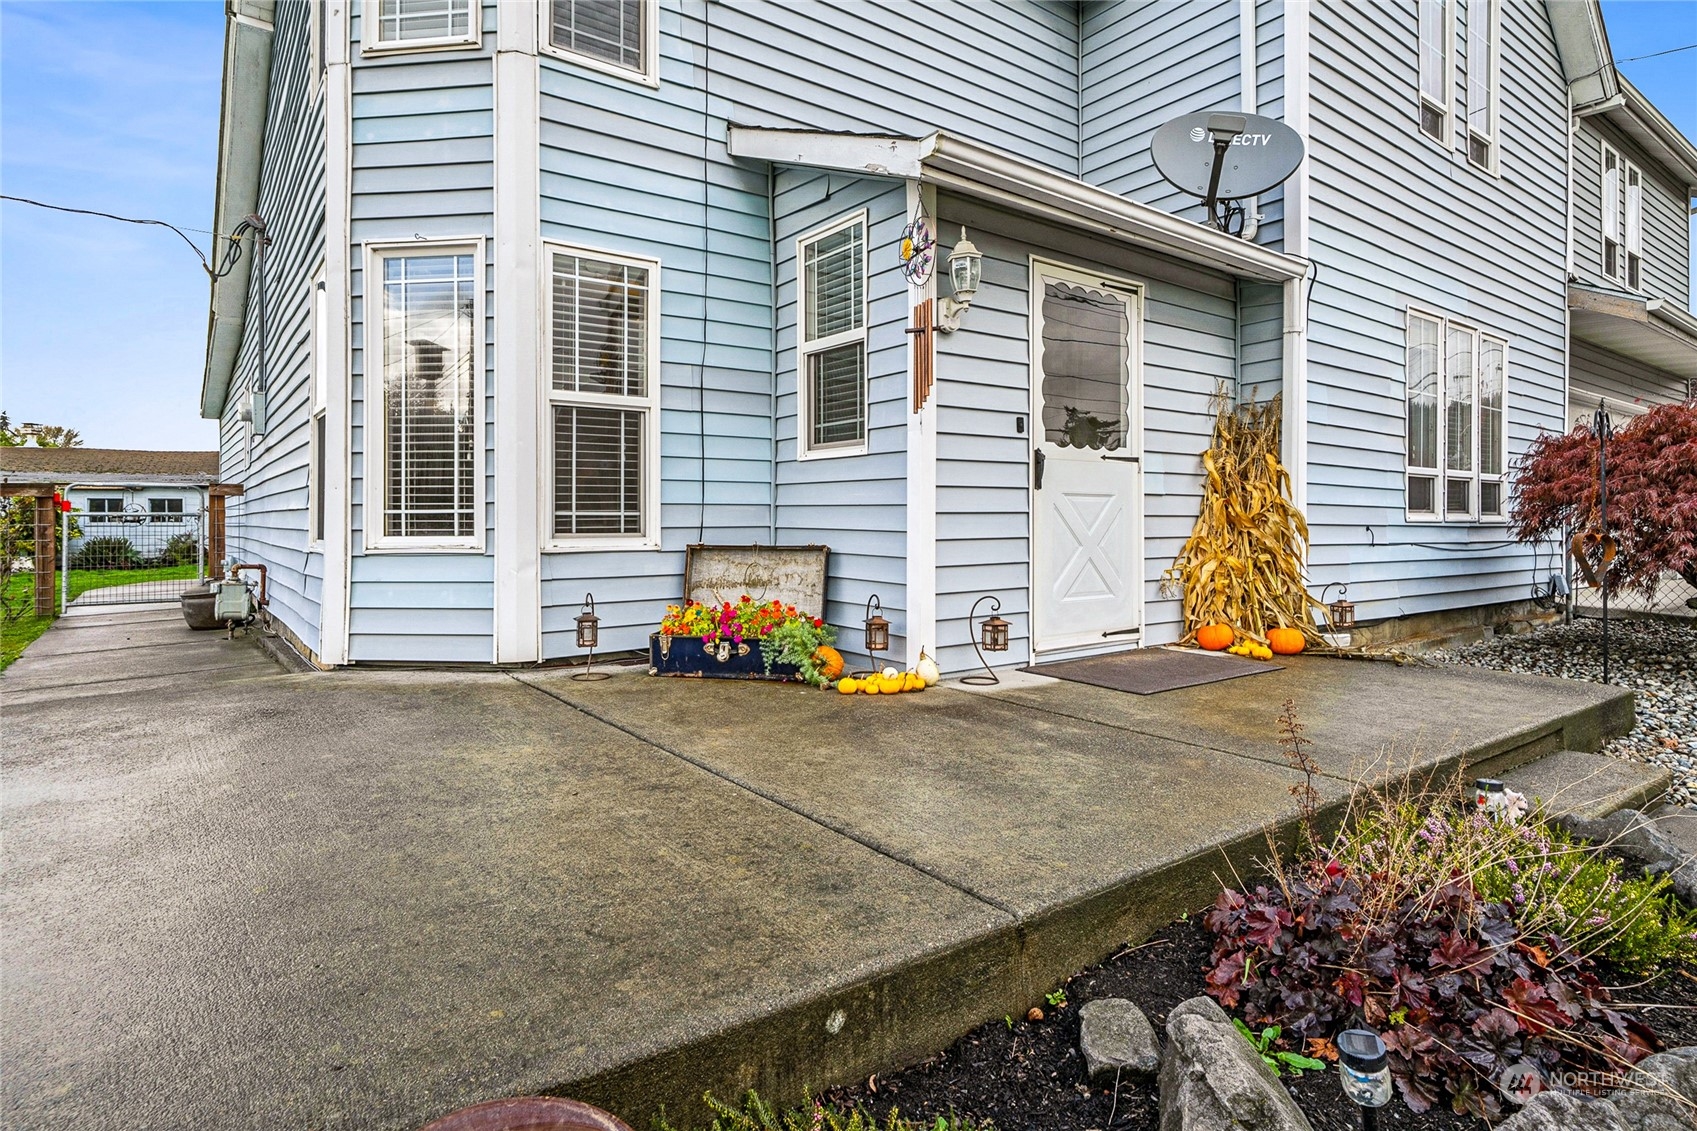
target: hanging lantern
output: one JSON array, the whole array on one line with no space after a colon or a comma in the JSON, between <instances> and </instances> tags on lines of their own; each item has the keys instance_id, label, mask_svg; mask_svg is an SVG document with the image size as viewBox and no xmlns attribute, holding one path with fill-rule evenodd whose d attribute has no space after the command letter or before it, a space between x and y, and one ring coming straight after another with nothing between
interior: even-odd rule
<instances>
[{"instance_id":1,"label":"hanging lantern","mask_svg":"<svg viewBox=\"0 0 1697 1131\"><path fill-rule=\"evenodd\" d=\"M1336 629L1347 629L1355 625L1355 604L1345 599L1348 587L1346 583L1330 583L1322 591L1322 602L1332 585L1337 585L1341 591L1338 599L1326 605L1330 618L1331 625Z\"/></svg>"},{"instance_id":2,"label":"hanging lantern","mask_svg":"<svg viewBox=\"0 0 1697 1131\"><path fill-rule=\"evenodd\" d=\"M599 617L596 613L592 594L586 594L585 602L580 613L576 619L576 643L579 648L593 650L598 644Z\"/></svg>"},{"instance_id":3,"label":"hanging lantern","mask_svg":"<svg viewBox=\"0 0 1697 1131\"><path fill-rule=\"evenodd\" d=\"M868 599L864 623L865 647L869 653L888 651L890 642L889 634L890 622L882 616L882 608L880 598L875 594Z\"/></svg>"},{"instance_id":4,"label":"hanging lantern","mask_svg":"<svg viewBox=\"0 0 1697 1131\"><path fill-rule=\"evenodd\" d=\"M992 615L981 623L977 637L972 642L980 662L985 667L985 674L963 677L960 682L983 685L998 684L1000 680L984 658L983 651L1004 652L1009 649L1010 623L999 616L1000 602L994 595L985 595L975 601L968 619L970 635L980 605L986 601L990 602Z\"/></svg>"}]
</instances>

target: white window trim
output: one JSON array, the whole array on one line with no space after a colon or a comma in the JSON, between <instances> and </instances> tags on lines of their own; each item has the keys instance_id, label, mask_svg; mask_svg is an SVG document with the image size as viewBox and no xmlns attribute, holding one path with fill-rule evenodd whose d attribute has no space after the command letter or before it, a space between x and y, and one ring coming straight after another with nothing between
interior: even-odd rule
<instances>
[{"instance_id":1,"label":"white window trim","mask_svg":"<svg viewBox=\"0 0 1697 1131\"><path fill-rule=\"evenodd\" d=\"M1444 61L1442 81L1445 98L1441 102L1433 99L1420 86L1420 67L1419 14L1416 8L1416 132L1424 140L1447 151L1453 146L1455 137L1457 58L1456 46L1457 34L1457 0L1443 0L1443 23ZM1440 137L1434 138L1420 126L1420 107L1430 105L1441 114Z\"/></svg>"},{"instance_id":2,"label":"white window trim","mask_svg":"<svg viewBox=\"0 0 1697 1131\"><path fill-rule=\"evenodd\" d=\"M363 381L364 456L362 545L366 553L411 553L440 551L482 553L485 539L486 410L487 384L484 323L488 272L484 236L468 236L463 238L398 242L370 242L363 244L361 300L364 320ZM473 535L467 538L438 538L415 536L386 536L380 532L383 520L384 438L381 417L381 392L385 378L382 351L382 260L391 257L453 254L471 253L477 278L474 293L472 354L475 360L473 376Z\"/></svg>"},{"instance_id":3,"label":"white window trim","mask_svg":"<svg viewBox=\"0 0 1697 1131\"><path fill-rule=\"evenodd\" d=\"M1510 459L1508 449L1510 358L1510 342L1506 335L1486 331L1469 321L1452 318L1430 309L1410 306L1405 315L1402 410L1404 455L1403 482L1406 522L1413 525L1471 526L1505 526L1508 520L1508 490ZM1468 516L1448 516L1446 481L1453 477L1447 467L1447 370L1449 333L1452 328L1468 332L1473 337L1473 448L1469 478L1473 485ZM1408 458L1407 341L1415 318L1437 323L1437 430L1435 439L1437 466L1429 467L1411 465ZM1483 343L1488 340L1501 346L1503 358L1503 403L1500 439L1503 458L1503 470L1489 475L1482 471L1482 442L1480 382L1480 358ZM1409 475L1430 474L1435 479L1432 511L1416 511L1407 508ZM1501 515L1481 516L1481 483L1488 481L1502 482Z\"/></svg>"},{"instance_id":4,"label":"white window trim","mask_svg":"<svg viewBox=\"0 0 1697 1131\"><path fill-rule=\"evenodd\" d=\"M643 0L644 38L642 49L643 65L641 71L627 68L598 57L556 46L552 41L552 0L539 0L538 51L543 55L549 56L605 74L656 89L660 86L659 67L659 0Z\"/></svg>"},{"instance_id":5,"label":"white window trim","mask_svg":"<svg viewBox=\"0 0 1697 1131\"><path fill-rule=\"evenodd\" d=\"M545 506L539 509L543 552L565 552L660 549L662 537L661 506L661 416L660 400L661 364L661 262L656 259L587 246L543 240L539 250L540 319L539 326L541 370L539 377L546 409L539 414L539 434L547 465L538 472L543 475ZM552 258L558 253L645 269L649 273L648 324L645 330L648 367L645 397L557 390L553 384L551 336L554 322ZM562 405L632 409L644 411L643 506L643 532L639 535L559 535L555 534L554 407Z\"/></svg>"},{"instance_id":6,"label":"white window trim","mask_svg":"<svg viewBox=\"0 0 1697 1131\"><path fill-rule=\"evenodd\" d=\"M1643 219L1646 178L1641 168L1631 161L1621 157L1619 163L1621 176L1620 189L1621 218L1619 235L1621 248L1618 280L1629 290L1644 291L1643 246ZM1638 277L1635 283L1632 278L1631 261L1634 257L1638 260ZM1632 197L1632 179L1637 177L1637 198L1635 209Z\"/></svg>"},{"instance_id":7,"label":"white window trim","mask_svg":"<svg viewBox=\"0 0 1697 1131\"><path fill-rule=\"evenodd\" d=\"M321 264L312 277L309 294L310 339L309 343L308 486L307 517L308 551L321 553L324 545L323 530L313 532L325 487L318 473L321 461L319 449L319 422L327 413L329 367L326 343L328 336L328 304L325 271Z\"/></svg>"},{"instance_id":8,"label":"white window trim","mask_svg":"<svg viewBox=\"0 0 1697 1131\"><path fill-rule=\"evenodd\" d=\"M1474 167L1500 178L1499 142L1502 132L1501 121L1500 74L1501 46L1501 5L1506 0L1493 0L1488 13L1489 25L1486 41L1490 56L1489 72L1486 77L1485 92L1492 127L1488 132L1474 129L1471 122L1471 88L1469 92L1467 121L1465 133L1468 140L1466 158ZM1487 160L1482 164L1472 159L1471 139L1476 137L1484 141L1488 147ZM1469 36L1468 69L1471 77L1475 61L1471 52L1472 42ZM1469 28L1475 12L1469 7Z\"/></svg>"},{"instance_id":9,"label":"white window trim","mask_svg":"<svg viewBox=\"0 0 1697 1131\"><path fill-rule=\"evenodd\" d=\"M309 63L307 86L310 100L314 100L322 93L325 84L328 14L325 9L328 0L307 0L307 28Z\"/></svg>"},{"instance_id":10,"label":"white window trim","mask_svg":"<svg viewBox=\"0 0 1697 1131\"><path fill-rule=\"evenodd\" d=\"M481 47L482 23L481 0L470 0L468 18L468 30L466 35L383 42L378 39L379 19L377 15L380 0L362 0L360 14L361 55L370 56L425 51L460 50Z\"/></svg>"},{"instance_id":11,"label":"white window trim","mask_svg":"<svg viewBox=\"0 0 1697 1131\"><path fill-rule=\"evenodd\" d=\"M872 400L869 337L871 277L871 230L867 209L861 209L801 235L794 243L794 263L796 282L795 326L797 395L796 412L797 461L839 458L865 454L870 450ZM863 227L863 255L868 259L864 266L861 327L811 341L806 338L806 287L805 246L858 224ZM818 447L811 445L811 408L807 361L810 355L859 341L865 357L864 393L866 408L861 441Z\"/></svg>"}]
</instances>

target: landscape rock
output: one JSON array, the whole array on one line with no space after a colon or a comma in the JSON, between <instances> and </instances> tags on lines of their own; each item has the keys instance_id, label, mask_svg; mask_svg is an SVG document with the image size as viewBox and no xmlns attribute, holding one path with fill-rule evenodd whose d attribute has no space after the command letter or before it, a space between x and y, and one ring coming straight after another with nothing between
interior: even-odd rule
<instances>
[{"instance_id":1,"label":"landscape rock","mask_svg":"<svg viewBox=\"0 0 1697 1131\"><path fill-rule=\"evenodd\" d=\"M1087 1002L1080 1010L1080 1049L1085 1058L1090 1083L1110 1087L1118 1080L1146 1080L1154 1078L1159 1068L1160 1056L1154 1029L1141 1009L1128 999L1106 998Z\"/></svg>"},{"instance_id":2,"label":"landscape rock","mask_svg":"<svg viewBox=\"0 0 1697 1131\"><path fill-rule=\"evenodd\" d=\"M1231 1019L1215 999L1206 995L1200 995L1181 1002L1168 1013L1167 1025L1169 1033L1174 1022L1185 1016L1197 1016L1221 1025L1231 1026Z\"/></svg>"},{"instance_id":3,"label":"landscape rock","mask_svg":"<svg viewBox=\"0 0 1697 1131\"><path fill-rule=\"evenodd\" d=\"M1168 1044L1160 1065L1160 1131L1313 1131L1311 1126L1279 1079L1209 998L1197 998L1182 1004L1171 1013L1167 1024Z\"/></svg>"},{"instance_id":4,"label":"landscape rock","mask_svg":"<svg viewBox=\"0 0 1697 1131\"><path fill-rule=\"evenodd\" d=\"M1628 1124L1610 1101L1589 1099L1560 1092L1544 1092L1536 1096L1510 1118L1496 1126L1496 1131L1637 1131Z\"/></svg>"},{"instance_id":5,"label":"landscape rock","mask_svg":"<svg viewBox=\"0 0 1697 1131\"><path fill-rule=\"evenodd\" d=\"M1655 821L1636 809L1624 809L1593 821L1570 816L1561 818L1557 822L1574 835L1590 841L1639 865L1650 875L1667 874L1671 877L1674 894L1689 906L1697 906L1697 860L1654 825Z\"/></svg>"},{"instance_id":6,"label":"landscape rock","mask_svg":"<svg viewBox=\"0 0 1697 1131\"><path fill-rule=\"evenodd\" d=\"M1686 1046L1649 1057L1636 1066L1624 1086L1609 1097L1626 1125L1636 1131L1688 1131L1697 1125L1697 1047Z\"/></svg>"}]
</instances>

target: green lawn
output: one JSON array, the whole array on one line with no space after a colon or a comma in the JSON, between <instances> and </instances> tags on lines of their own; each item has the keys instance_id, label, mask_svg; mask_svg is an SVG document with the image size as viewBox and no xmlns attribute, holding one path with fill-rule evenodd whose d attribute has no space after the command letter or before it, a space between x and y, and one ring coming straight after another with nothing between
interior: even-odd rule
<instances>
[{"instance_id":1,"label":"green lawn","mask_svg":"<svg viewBox=\"0 0 1697 1131\"><path fill-rule=\"evenodd\" d=\"M35 615L33 607L34 574L20 573L10 578L5 591L5 608L21 610L21 614L0 624L0 670L4 670L36 639L51 625L55 617ZM91 589L150 581L191 580L197 577L197 568L193 563L188 565L129 570L70 570L70 596L72 600ZM55 574L56 592L59 578Z\"/></svg>"}]
</instances>

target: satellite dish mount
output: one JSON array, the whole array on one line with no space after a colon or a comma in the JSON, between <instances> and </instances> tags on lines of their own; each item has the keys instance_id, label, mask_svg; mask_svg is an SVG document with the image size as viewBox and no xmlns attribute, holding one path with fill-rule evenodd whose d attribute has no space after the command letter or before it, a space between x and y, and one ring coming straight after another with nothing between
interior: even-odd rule
<instances>
[{"instance_id":1,"label":"satellite dish mount","mask_svg":"<svg viewBox=\"0 0 1697 1131\"><path fill-rule=\"evenodd\" d=\"M1203 112L1183 115L1158 127L1151 140L1151 156L1162 177L1182 191L1202 199L1209 225L1234 236L1242 233L1246 213L1240 202L1282 184L1298 167L1305 153L1301 136L1283 122L1259 115Z\"/></svg>"}]
</instances>

